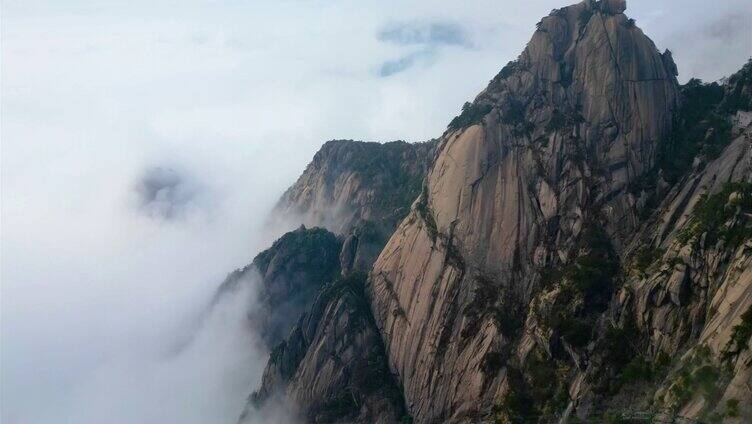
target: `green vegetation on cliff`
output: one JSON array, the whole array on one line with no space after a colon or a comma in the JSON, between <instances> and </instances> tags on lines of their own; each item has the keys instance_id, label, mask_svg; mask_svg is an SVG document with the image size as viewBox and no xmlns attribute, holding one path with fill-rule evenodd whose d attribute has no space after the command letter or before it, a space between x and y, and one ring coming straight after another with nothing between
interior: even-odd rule
<instances>
[{"instance_id":1,"label":"green vegetation on cliff","mask_svg":"<svg viewBox=\"0 0 752 424\"><path fill-rule=\"evenodd\" d=\"M703 153L714 158L730 140L730 123L725 115L719 112L718 107L724 96L724 90L722 86L715 82L707 84L698 79L692 79L681 87L681 105L675 118L673 131L668 139L659 145L659 152L658 161L665 179L670 183L675 183L690 170L694 159L699 154Z\"/></svg>"},{"instance_id":2,"label":"green vegetation on cliff","mask_svg":"<svg viewBox=\"0 0 752 424\"><path fill-rule=\"evenodd\" d=\"M731 125L728 118L739 110L752 111L752 58L742 69L730 77L724 85L715 82L705 83L698 79L692 79L682 86L680 92L680 107L674 119L673 131L670 137L659 145L658 163L665 179L671 184L675 183L691 169L694 160L699 154L711 159L718 157L723 149L731 140Z\"/></svg>"},{"instance_id":3,"label":"green vegetation on cliff","mask_svg":"<svg viewBox=\"0 0 752 424\"><path fill-rule=\"evenodd\" d=\"M492 106L487 104L476 104L467 102L463 105L461 114L452 119L448 127L450 130L454 130L468 127L480 123L485 116L492 110Z\"/></svg>"},{"instance_id":4,"label":"green vegetation on cliff","mask_svg":"<svg viewBox=\"0 0 752 424\"><path fill-rule=\"evenodd\" d=\"M745 350L749 349L749 341L752 336L752 305L741 316L742 322L733 327L731 337L722 355L723 359L727 361L732 359Z\"/></svg>"},{"instance_id":5,"label":"green vegetation on cliff","mask_svg":"<svg viewBox=\"0 0 752 424\"><path fill-rule=\"evenodd\" d=\"M320 281L328 281L339 272L338 268L339 264L338 256L341 243L334 234L323 228L316 227L309 229L302 227L296 230L286 233L269 248L259 254L254 258L253 263L262 274L283 271L279 267L282 263L290 265L293 269L284 269L288 271L305 270L311 278ZM275 268L269 270L273 260Z\"/></svg>"},{"instance_id":6,"label":"green vegetation on cliff","mask_svg":"<svg viewBox=\"0 0 752 424\"><path fill-rule=\"evenodd\" d=\"M700 236L705 236L705 245L712 245L721 239L729 248L734 248L746 240L752 237L752 220L749 215L752 211L752 183L735 182L725 184L720 192L710 195L703 195L693 209L691 218L679 234L679 241L685 243L694 239L697 244Z\"/></svg>"}]
</instances>

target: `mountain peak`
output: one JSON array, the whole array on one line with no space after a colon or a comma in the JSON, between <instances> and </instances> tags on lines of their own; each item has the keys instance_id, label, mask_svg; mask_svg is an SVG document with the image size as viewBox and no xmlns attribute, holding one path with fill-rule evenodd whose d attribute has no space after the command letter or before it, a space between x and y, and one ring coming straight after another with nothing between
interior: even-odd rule
<instances>
[{"instance_id":1,"label":"mountain peak","mask_svg":"<svg viewBox=\"0 0 752 424\"><path fill-rule=\"evenodd\" d=\"M699 371L729 369L729 358L737 364L752 363L752 350L745 348L752 315L752 273L735 270L752 270L752 205L750 117L738 113L733 128L726 115L752 106L750 65L722 87L697 81L680 88L671 51L662 52L625 14L625 0L589 0L556 10L543 18L518 59L505 66L472 103L466 103L441 138L429 145L345 143L328 142L280 204L305 213L347 210L348 215L334 216L344 240L340 257L344 277L351 269L371 272L329 300L332 319L322 319L309 333L322 336L299 354L309 356L297 362L272 354L267 381L277 381L275 371L293 369L285 393L300 403L312 422L337 421L317 414L334 408L344 422L373 422L371 395L358 391L372 376L350 378L331 372L352 365L358 372L358 353L347 354L343 363L329 348L344 340L364 340L379 332L368 368L387 378L364 387L397 387L403 396L383 397L388 412L380 422L392 422L404 411L417 423L518 422L565 422L574 417L585 420L621 415L626 397L640 399L629 408L668 408L682 416L703 417L712 412L709 400L688 394L701 392L698 383L681 380L685 388L677 389L676 377L650 383L657 391L637 396L630 384L645 374L664 373L672 367L696 376ZM719 413L748 417L749 396L728 375L712 388ZM368 266L350 266L369 235L358 226L386 222L391 236L384 244L377 236L380 253L366 256ZM365 312L367 325L347 330L329 326L361 317L335 311L352 299L353 311ZM671 168L682 170L685 179L663 180L667 151ZM304 346L305 337L293 335L285 346ZM746 369L732 377L739 382L750 379ZM321 351L337 358L337 364L319 357ZM401 216L399 204L408 215L392 222L389 216ZM698 348L690 360L680 354ZM300 322L312 324L315 312Z\"/></svg>"}]
</instances>

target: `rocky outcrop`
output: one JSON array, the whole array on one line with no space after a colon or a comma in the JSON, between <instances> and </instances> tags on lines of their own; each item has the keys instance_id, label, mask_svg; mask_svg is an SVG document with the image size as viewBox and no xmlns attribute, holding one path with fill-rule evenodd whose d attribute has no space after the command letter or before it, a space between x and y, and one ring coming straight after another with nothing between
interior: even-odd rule
<instances>
[{"instance_id":1,"label":"rocky outcrop","mask_svg":"<svg viewBox=\"0 0 752 424\"><path fill-rule=\"evenodd\" d=\"M363 294L365 275L355 273L340 279L326 286L317 297L312 307L301 318L286 340L275 348L267 365L260 388L251 397L246 411L241 417L241 423L258 408L263 408L267 399L281 392L306 422L319 423L348 423L352 422L385 423L396 423L407 416L399 387L393 375L389 371L379 333L372 320L368 304Z\"/></svg>"},{"instance_id":2,"label":"rocky outcrop","mask_svg":"<svg viewBox=\"0 0 752 424\"><path fill-rule=\"evenodd\" d=\"M379 226L394 227L408 212L409 206L418 194L429 163L432 159L436 142L410 143L399 141L386 143L360 142L349 140L333 140L325 143L316 154L299 179L284 193L275 210L275 214L301 221L306 225L326 227L336 234L348 234L365 220Z\"/></svg>"},{"instance_id":3,"label":"rocky outcrop","mask_svg":"<svg viewBox=\"0 0 752 424\"><path fill-rule=\"evenodd\" d=\"M269 346L274 347L261 384L251 397L241 422L253 414L262 414L269 399L281 398L309 422L395 422L406 416L401 392L388 369L382 343L363 295L364 270L368 271L397 224L407 212L413 199L417 196L435 146L434 142L411 144L400 141L382 144L347 141L330 141L323 146L299 180L284 194L275 211L276 219L301 220L307 224L325 226L338 233L338 237L320 228L306 231L305 227L281 237L273 247L256 258L253 265L265 275L259 311L250 311L254 321L263 323L261 331ZM334 251L338 260L332 261Z\"/></svg>"},{"instance_id":4,"label":"rocky outcrop","mask_svg":"<svg viewBox=\"0 0 752 424\"><path fill-rule=\"evenodd\" d=\"M259 388L251 396L238 422L277 419L273 409L282 404L287 417L298 416L305 421L322 423L353 422L394 423L407 416L400 388L388 368L382 342L363 293L365 274L351 271L343 272L340 260L347 256L347 249L334 234L322 228L301 228L285 234L268 249L258 255L251 265L231 274L219 289L217 296L232 295L241 284L253 284L254 277L258 288L258 307L249 311L249 320L262 342L272 351Z\"/></svg>"},{"instance_id":5,"label":"rocky outcrop","mask_svg":"<svg viewBox=\"0 0 752 424\"><path fill-rule=\"evenodd\" d=\"M268 249L257 255L251 264L230 274L218 289L217 297L233 292L239 284L253 284L257 289L257 307L249 311L249 321L267 349L274 347L286 337L298 319L311 305L316 295L325 284L331 282L340 272L339 254L342 243L334 234L322 228L306 228L302 226L296 230L285 234Z\"/></svg>"},{"instance_id":6,"label":"rocky outcrop","mask_svg":"<svg viewBox=\"0 0 752 424\"><path fill-rule=\"evenodd\" d=\"M247 414L279 395L288 399L305 422L395 422L412 418L416 423L543 422L629 418L635 409L663 421L682 416L712 422L749 422L752 418L752 273L752 61L723 84L692 81L679 87L670 51L661 53L625 13L624 0L585 1L544 17L520 58L504 67L483 92L454 119L440 139L427 144L328 142L277 206L277 213L327 227L338 234L334 274L326 284L316 283L307 308L272 353L260 387L250 398Z\"/></svg>"},{"instance_id":7,"label":"rocky outcrop","mask_svg":"<svg viewBox=\"0 0 752 424\"><path fill-rule=\"evenodd\" d=\"M410 143L399 141L386 143L362 142L347 140L333 140L324 144L297 182L285 192L276 207L274 215L278 218L327 228L344 237L345 249L343 260L343 273L352 270L368 271L395 228L408 212L410 205L420 192L421 185L433 156L436 142Z\"/></svg>"},{"instance_id":8,"label":"rocky outcrop","mask_svg":"<svg viewBox=\"0 0 752 424\"><path fill-rule=\"evenodd\" d=\"M748 344L751 333L739 333L735 329L744 325L744 314L752 308L752 126L749 119L751 112L737 112L731 134L733 140L718 157L703 165L696 161L698 168L672 189L631 244L629 258L647 258L633 261L627 267L626 280L611 309L613 322L634 322L638 332L632 340L642 348L634 354L653 366L661 358L677 358L663 375L653 376L654 386L641 399L674 411L681 416L696 417L706 421L744 422L752 418L752 372Z\"/></svg>"},{"instance_id":9,"label":"rocky outcrop","mask_svg":"<svg viewBox=\"0 0 752 424\"><path fill-rule=\"evenodd\" d=\"M408 407L417 422L471 421L489 412L513 391L517 373L531 349L524 349L513 359L527 307L544 286L543 271L573 262L576 257L590 257L582 238L589 233L603 233L609 249L621 250L640 224L627 186L655 166L659 141L669 134L678 95L675 68L668 54L660 54L650 40L620 12L617 2L585 2L558 10L542 20L530 43L517 61L506 66L467 110L485 110L469 125L449 129L440 140L435 162L427 175L424 191L377 260L368 283L374 316L384 338L391 366L401 378ZM609 297L611 278L601 275L595 283L602 297ZM596 315L597 310L583 299L582 319ZM551 352L546 343L539 349Z\"/></svg>"}]
</instances>

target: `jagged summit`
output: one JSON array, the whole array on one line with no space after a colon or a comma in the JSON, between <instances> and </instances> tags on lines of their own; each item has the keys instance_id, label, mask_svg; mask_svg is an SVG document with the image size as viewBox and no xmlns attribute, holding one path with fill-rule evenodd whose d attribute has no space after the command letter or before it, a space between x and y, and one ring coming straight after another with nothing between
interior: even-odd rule
<instances>
[{"instance_id":1,"label":"jagged summit","mask_svg":"<svg viewBox=\"0 0 752 424\"><path fill-rule=\"evenodd\" d=\"M670 131L678 93L673 64L623 13L622 2L585 2L556 10L542 20L518 60L507 65L475 100L476 119L465 119L466 125L449 130L441 139L422 194L411 214L404 220L375 263L370 282L372 306L379 328L389 335L385 341L392 366L402 379L406 400L417 421L426 422L487 410L508 392L511 381L505 364L524 361L539 342L544 352L552 351L546 342L536 341L534 324L520 321L545 284L541 270L557 267L578 257L587 237L596 237L617 252L639 224L627 186L654 166L659 143ZM593 297L609 297L611 283L605 283ZM497 293L488 299L483 293Z\"/></svg>"}]
</instances>

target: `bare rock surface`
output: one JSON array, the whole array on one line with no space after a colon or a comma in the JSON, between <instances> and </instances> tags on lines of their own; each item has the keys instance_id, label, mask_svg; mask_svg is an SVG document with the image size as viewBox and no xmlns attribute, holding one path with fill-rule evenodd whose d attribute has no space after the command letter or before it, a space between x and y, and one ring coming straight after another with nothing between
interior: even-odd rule
<instances>
[{"instance_id":1,"label":"bare rock surface","mask_svg":"<svg viewBox=\"0 0 752 424\"><path fill-rule=\"evenodd\" d=\"M586 1L554 11L542 20L519 58L502 69L472 103L467 103L439 139L425 144L328 142L278 204L277 213L328 228L338 235L336 276L315 290L316 294L269 360L262 384L250 398L247 412L278 395L289 399L305 422L394 422L411 418L415 423L556 422L629 418L635 410L657 419L692 418L712 422L748 422L752 420L752 171L752 61L722 84L691 81L680 87L670 51L660 52L625 13L625 0Z\"/></svg>"},{"instance_id":2,"label":"bare rock surface","mask_svg":"<svg viewBox=\"0 0 752 424\"><path fill-rule=\"evenodd\" d=\"M427 176L425 190L376 261L371 275L369 292L376 321L384 336L390 363L402 380L409 409L418 422L463 421L489 411L510 392L509 351L518 338L517 327L496 310L525 309L542 285L540 266L563 263L578 255L574 248L587 226L603 229L616 249L621 248L638 225L626 187L655 165L658 142L669 133L678 93L673 67L644 34L618 11L618 2L584 3L557 10L542 20L530 43L517 61L509 64L474 101L488 111L470 126L449 129L440 140L435 161ZM482 281L492 281L490 295L483 290ZM478 313L467 314L477 303L485 303Z\"/></svg>"}]
</instances>

